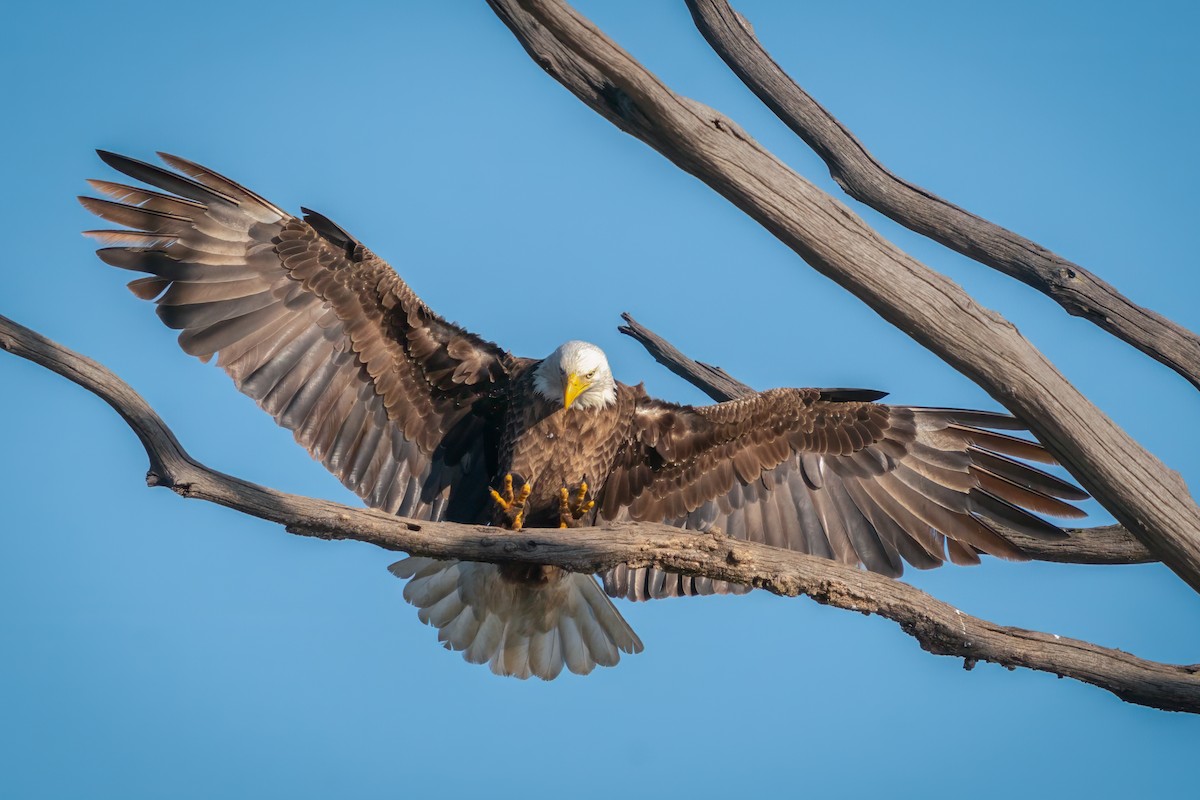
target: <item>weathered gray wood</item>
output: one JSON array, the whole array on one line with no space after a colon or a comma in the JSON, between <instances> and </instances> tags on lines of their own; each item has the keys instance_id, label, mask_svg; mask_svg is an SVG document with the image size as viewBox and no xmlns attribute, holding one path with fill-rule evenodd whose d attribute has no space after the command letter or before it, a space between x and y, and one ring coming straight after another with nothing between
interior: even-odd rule
<instances>
[{"instance_id":1,"label":"weathered gray wood","mask_svg":"<svg viewBox=\"0 0 1200 800\"><path fill-rule=\"evenodd\" d=\"M1054 541L1039 539L1015 530L1005 529L1005 535L1033 559L1061 563L1121 565L1152 562L1156 560L1144 546L1119 524L1087 528L1067 528L1070 538ZM655 360L706 393L716 401L721 402L752 394L754 390L731 376L721 368L693 360L668 341L632 318L631 314L623 313L624 324L617 329L642 344Z\"/></svg>"},{"instance_id":2,"label":"weathered gray wood","mask_svg":"<svg viewBox=\"0 0 1200 800\"><path fill-rule=\"evenodd\" d=\"M629 313L623 313L622 317L627 324L618 327L618 331L635 339L650 353L653 358L672 372L691 383L717 402L723 402L752 394L754 389L730 376L721 368L693 360L665 339L639 323Z\"/></svg>"},{"instance_id":3,"label":"weathered gray wood","mask_svg":"<svg viewBox=\"0 0 1200 800\"><path fill-rule=\"evenodd\" d=\"M276 491L211 470L190 457L174 435L143 398L106 368L0 315L0 348L57 372L104 400L120 414L143 444L150 462L149 485L169 487L182 497L206 500L283 526L292 533L326 539L351 539L386 549L433 557L548 564L589 574L623 563L749 584L784 596L806 595L820 603L893 620L931 653L961 657L968 668L981 661L1048 672L1096 685L1129 702L1167 710L1200 713L1200 665L1169 665L1144 660L1122 651L1056 635L1003 626L971 616L904 583L824 559L712 534L689 533L667 525L618 525L568 530L530 529L518 532L462 524L408 520L371 509L359 509Z\"/></svg>"},{"instance_id":4,"label":"weathered gray wood","mask_svg":"<svg viewBox=\"0 0 1200 800\"><path fill-rule=\"evenodd\" d=\"M555 0L488 0L492 7L539 66L608 120L642 140L730 200L808 262L973 381L1024 421L1084 488L1097 498L1149 551L1200 592L1200 512L1179 475L1162 464L1091 403L1001 315L979 305L954 282L934 272L884 239L848 208L792 171L729 119L708 106L677 95L572 8Z\"/></svg>"},{"instance_id":5,"label":"weathered gray wood","mask_svg":"<svg viewBox=\"0 0 1200 800\"><path fill-rule=\"evenodd\" d=\"M906 227L960 253L1015 278L1051 297L1071 315L1082 317L1172 369L1200 389L1200 337L1163 316L1135 304L1098 276L1032 241L961 208L896 175L877 160L848 129L790 78L762 47L749 23L724 0L685 0L699 31L728 66L763 102L825 161L834 180L850 195Z\"/></svg>"}]
</instances>

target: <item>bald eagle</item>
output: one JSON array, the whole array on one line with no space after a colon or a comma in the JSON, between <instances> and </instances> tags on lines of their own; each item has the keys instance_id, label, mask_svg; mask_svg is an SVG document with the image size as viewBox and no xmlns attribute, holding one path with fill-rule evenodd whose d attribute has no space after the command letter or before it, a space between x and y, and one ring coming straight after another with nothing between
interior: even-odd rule
<instances>
[{"instance_id":1,"label":"bald eagle","mask_svg":"<svg viewBox=\"0 0 1200 800\"><path fill-rule=\"evenodd\" d=\"M1031 512L1077 518L1084 491L1015 459L1054 463L1040 444L997 431L1024 429L1013 417L990 412L882 405L875 392L784 388L702 408L665 402L615 380L604 353L594 345L570 340L542 360L519 358L432 312L386 263L328 218L306 209L298 219L246 188L188 160L160 153L169 169L101 151L105 163L155 190L96 180L89 183L109 199L80 198L86 209L123 229L87 231L108 245L97 253L109 265L146 274L128 285L138 297L157 302L157 312L187 353L216 363L307 450L370 506L407 517L507 526L577 526L617 520L666 522L700 532L717 526L728 535L837 560L891 576L900 576L905 561L918 568L977 563L981 553L1012 559L1026 558L1004 529L1046 538L1063 537L1064 531ZM748 591L744 587L651 569L619 567L597 579L548 567L481 564L410 557L390 567L408 582L403 593L446 646L499 674L552 679L564 668L583 675L643 646L606 594L632 600Z\"/></svg>"}]
</instances>

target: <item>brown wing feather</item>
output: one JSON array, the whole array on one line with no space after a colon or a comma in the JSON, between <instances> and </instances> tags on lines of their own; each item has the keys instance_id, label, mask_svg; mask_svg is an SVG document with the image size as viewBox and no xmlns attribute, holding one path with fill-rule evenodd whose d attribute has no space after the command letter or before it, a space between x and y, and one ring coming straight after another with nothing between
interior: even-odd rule
<instances>
[{"instance_id":1,"label":"brown wing feather","mask_svg":"<svg viewBox=\"0 0 1200 800\"><path fill-rule=\"evenodd\" d=\"M373 506L412 517L476 519L484 498L490 462L495 460L488 443L502 389L518 362L493 345L432 313L390 267L328 219L311 211L299 220L231 180L187 160L161 154L174 171L102 151L102 160L121 172L161 191L96 180L90 185L112 199L80 198L84 206L100 217L137 230L88 232L113 246L97 251L106 264L150 275L129 284L138 297L156 300L163 323L179 331L183 349L207 361L213 356L234 381L344 483Z\"/></svg>"},{"instance_id":2,"label":"brown wing feather","mask_svg":"<svg viewBox=\"0 0 1200 800\"><path fill-rule=\"evenodd\" d=\"M1016 560L1026 557L1001 531L1007 528L1042 537L1063 536L1063 532L1031 511L1069 517L1083 514L1066 501L1086 498L1086 494L1070 484L1007 456L1054 462L1038 443L978 428L1021 429L1013 417L987 412L889 406L868 402L830 401L828 393L813 389L780 389L713 406L692 408L646 399L639 408L635 441L623 450L598 504L602 518L664 521L698 531L717 526L732 536L830 558L892 576L900 575L905 561L919 568L937 567L948 558L957 563L978 563L980 552ZM717 582L665 576L656 570L617 568L604 577L610 594L638 599L747 590Z\"/></svg>"}]
</instances>

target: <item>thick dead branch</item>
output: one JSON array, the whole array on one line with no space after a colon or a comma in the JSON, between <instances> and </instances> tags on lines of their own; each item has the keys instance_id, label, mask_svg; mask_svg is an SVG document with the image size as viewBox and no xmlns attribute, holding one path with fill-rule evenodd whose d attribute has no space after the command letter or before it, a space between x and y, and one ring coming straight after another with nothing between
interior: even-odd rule
<instances>
[{"instance_id":1,"label":"thick dead branch","mask_svg":"<svg viewBox=\"0 0 1200 800\"><path fill-rule=\"evenodd\" d=\"M931 653L962 657L968 667L982 661L1049 672L1099 686L1130 702L1167 710L1200 713L1200 666L1169 665L1143 660L1122 651L1059 636L997 625L968 615L904 583L827 560L713 534L688 533L666 525L638 524L559 530L529 529L519 532L463 524L407 520L372 509L360 509L276 491L214 471L192 459L147 402L108 369L0 315L0 348L49 368L95 394L115 409L141 440L150 462L149 485L169 487L181 496L209 501L284 526L289 532L326 539L350 539L413 554L478 561L553 564L575 572L594 573L623 562L748 584L785 596L806 595L820 603L891 619Z\"/></svg>"},{"instance_id":2,"label":"thick dead branch","mask_svg":"<svg viewBox=\"0 0 1200 800\"><path fill-rule=\"evenodd\" d=\"M906 227L960 253L1015 278L1051 297L1071 315L1082 317L1172 369L1200 389L1200 337L1163 316L1135 304L1103 280L1082 267L1013 232L977 216L892 173L873 156L852 133L789 77L763 48L747 21L724 0L685 0L699 30L720 57L757 96L825 161L834 180L850 195Z\"/></svg>"},{"instance_id":3,"label":"thick dead branch","mask_svg":"<svg viewBox=\"0 0 1200 800\"><path fill-rule=\"evenodd\" d=\"M928 268L881 237L850 209L799 176L718 111L676 94L573 9L557 0L489 0L490 5L540 66L602 116L647 143L719 192L789 246L813 267L856 295L874 310L979 385L1005 407L1023 419L1072 475L1156 556L1196 589L1200 591L1200 512L1179 475L1164 466L1090 402L1003 317L979 305L955 283Z\"/></svg>"},{"instance_id":4,"label":"thick dead branch","mask_svg":"<svg viewBox=\"0 0 1200 800\"><path fill-rule=\"evenodd\" d=\"M1006 529L1005 536L1020 546L1030 557L1038 560L1063 563L1120 565L1155 562L1149 551L1119 524L1089 528L1068 528L1070 538L1054 541L1038 539L1016 530ZM617 329L639 342L661 364L720 402L751 394L754 390L731 376L721 368L693 360L661 336L639 323L629 313L623 313L624 324Z\"/></svg>"}]
</instances>

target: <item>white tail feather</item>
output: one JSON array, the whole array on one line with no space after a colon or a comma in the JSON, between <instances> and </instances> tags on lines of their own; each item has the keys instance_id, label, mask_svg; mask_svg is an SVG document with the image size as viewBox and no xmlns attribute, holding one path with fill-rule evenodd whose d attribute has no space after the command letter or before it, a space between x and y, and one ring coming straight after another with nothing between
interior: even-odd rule
<instances>
[{"instance_id":1,"label":"white tail feather","mask_svg":"<svg viewBox=\"0 0 1200 800\"><path fill-rule=\"evenodd\" d=\"M462 652L468 663L488 663L494 673L523 679L533 676L552 681L565 666L576 674L588 674L596 665L613 666L619 662L620 652L639 653L644 646L592 576L562 572L545 583L529 584L503 579L497 566L490 564L409 557L388 567L395 576L410 580L403 591L405 599L418 608L419 619L439 629L438 639L449 649Z\"/></svg>"}]
</instances>

